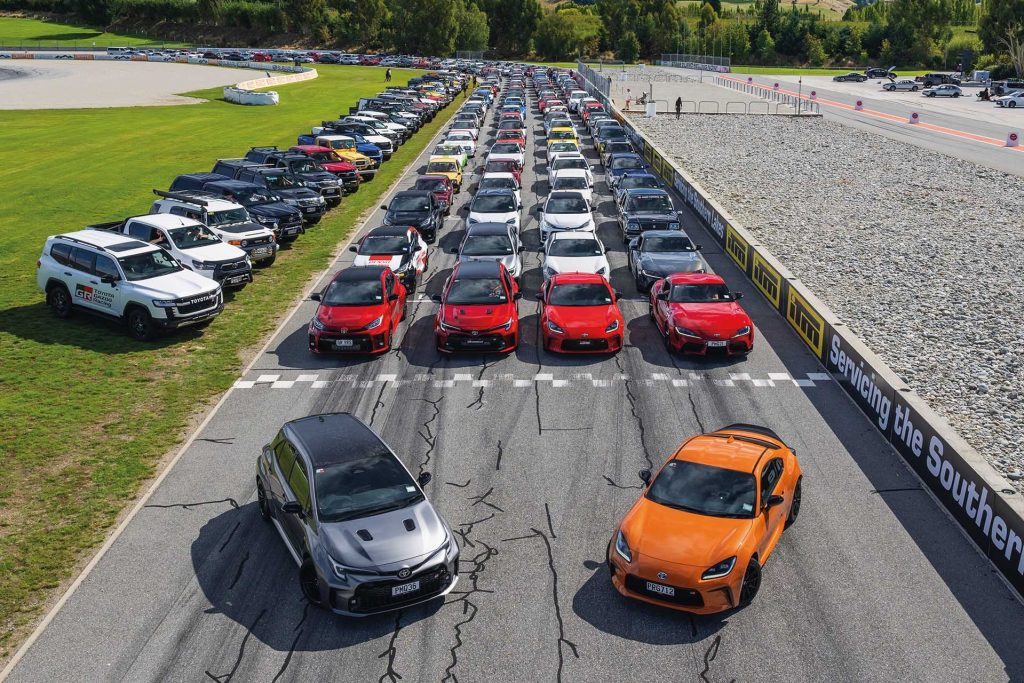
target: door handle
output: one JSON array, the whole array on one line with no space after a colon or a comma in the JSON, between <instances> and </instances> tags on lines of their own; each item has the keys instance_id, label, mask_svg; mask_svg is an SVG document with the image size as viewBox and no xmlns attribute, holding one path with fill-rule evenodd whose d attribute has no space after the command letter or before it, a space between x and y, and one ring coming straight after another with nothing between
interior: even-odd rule
<instances>
[{"instance_id":1,"label":"door handle","mask_svg":"<svg viewBox=\"0 0 1024 683\"><path fill-rule=\"evenodd\" d=\"M90 281L90 284L97 285L100 283L96 281Z\"/></svg>"},{"instance_id":2,"label":"door handle","mask_svg":"<svg viewBox=\"0 0 1024 683\"><path fill-rule=\"evenodd\" d=\"M70 272L65 271L64 274L65 276L72 277L72 273Z\"/></svg>"}]
</instances>

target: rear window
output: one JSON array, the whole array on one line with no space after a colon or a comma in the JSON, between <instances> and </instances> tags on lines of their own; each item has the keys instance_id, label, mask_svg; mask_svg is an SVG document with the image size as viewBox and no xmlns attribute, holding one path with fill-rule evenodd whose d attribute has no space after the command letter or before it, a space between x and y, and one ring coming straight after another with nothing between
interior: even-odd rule
<instances>
[{"instance_id":1,"label":"rear window","mask_svg":"<svg viewBox=\"0 0 1024 683\"><path fill-rule=\"evenodd\" d=\"M64 243L56 242L51 246L50 255L54 260L62 265L70 265L71 261L72 246Z\"/></svg>"}]
</instances>

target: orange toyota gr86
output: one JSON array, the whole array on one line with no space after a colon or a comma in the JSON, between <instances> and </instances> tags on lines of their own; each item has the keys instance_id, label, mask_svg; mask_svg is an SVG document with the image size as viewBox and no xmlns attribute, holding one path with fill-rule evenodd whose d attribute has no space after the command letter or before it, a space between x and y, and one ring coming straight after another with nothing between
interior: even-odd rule
<instances>
[{"instance_id":1,"label":"orange toyota gr86","mask_svg":"<svg viewBox=\"0 0 1024 683\"><path fill-rule=\"evenodd\" d=\"M646 486L643 494L628 512L611 539L607 553L612 583L621 594L635 599L690 612L708 614L750 604L761 585L761 569L787 527L794 522L800 510L802 473L795 454L770 428L735 423L717 431L689 438L653 477L649 469L639 473Z\"/></svg>"}]
</instances>

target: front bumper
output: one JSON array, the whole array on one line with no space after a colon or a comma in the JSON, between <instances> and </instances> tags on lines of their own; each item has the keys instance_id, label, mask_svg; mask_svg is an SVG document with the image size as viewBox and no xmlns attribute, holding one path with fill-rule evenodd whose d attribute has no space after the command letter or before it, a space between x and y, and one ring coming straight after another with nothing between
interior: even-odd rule
<instances>
[{"instance_id":1,"label":"front bumper","mask_svg":"<svg viewBox=\"0 0 1024 683\"><path fill-rule=\"evenodd\" d=\"M743 573L735 568L729 575L717 579L701 580L699 575L700 569L644 558L634 558L633 562L627 564L609 545L608 563L613 587L625 597L679 611L697 614L713 614L738 607ZM669 596L647 589L648 582L664 588L672 588L674 595ZM658 576L659 571L668 577L663 579Z\"/></svg>"},{"instance_id":2,"label":"front bumper","mask_svg":"<svg viewBox=\"0 0 1024 683\"><path fill-rule=\"evenodd\" d=\"M368 332L350 332L344 333L328 330L319 330L310 326L308 332L308 342L309 350L316 354L331 354L344 355L351 354L374 355L385 353L390 349L389 331L383 324L376 329Z\"/></svg>"},{"instance_id":3,"label":"front bumper","mask_svg":"<svg viewBox=\"0 0 1024 683\"><path fill-rule=\"evenodd\" d=\"M271 259L275 257L279 248L277 242L271 242L263 244L253 245L242 247L253 262L259 262L265 260Z\"/></svg>"},{"instance_id":4,"label":"front bumper","mask_svg":"<svg viewBox=\"0 0 1024 683\"><path fill-rule=\"evenodd\" d=\"M544 347L548 351L560 353L575 354L602 353L615 353L621 350L623 341L620 325L620 330L610 333L606 333L602 331L592 331L588 333L576 334L565 333L561 334L554 333L545 329L543 333Z\"/></svg>"},{"instance_id":5,"label":"front bumper","mask_svg":"<svg viewBox=\"0 0 1024 683\"><path fill-rule=\"evenodd\" d=\"M446 353L473 352L492 352L503 353L512 351L518 346L518 330L494 332L475 332L471 331L455 332L448 332L435 327L436 346L439 352Z\"/></svg>"},{"instance_id":6,"label":"front bumper","mask_svg":"<svg viewBox=\"0 0 1024 683\"><path fill-rule=\"evenodd\" d=\"M715 355L725 356L744 355L753 350L753 331L746 335L723 340L711 340L678 334L673 327L670 331L668 340L670 348L675 351L688 355L710 356ZM720 341L725 344L719 345Z\"/></svg>"},{"instance_id":7,"label":"front bumper","mask_svg":"<svg viewBox=\"0 0 1024 683\"><path fill-rule=\"evenodd\" d=\"M216 305L212 308L195 312L187 313L180 312L177 308L164 309L167 317L162 319L158 318L153 318L154 323L164 329L176 329L201 323L211 319L220 314L224 308L224 303L223 296L218 293Z\"/></svg>"},{"instance_id":8,"label":"front bumper","mask_svg":"<svg viewBox=\"0 0 1024 683\"><path fill-rule=\"evenodd\" d=\"M451 561L437 563L416 572L405 579L399 579L395 576L349 576L349 582L342 582L335 577L321 577L320 585L323 604L336 614L344 616L361 617L406 608L445 596L455 588L458 582L458 552ZM420 581L420 588L397 596L392 592L395 587L406 586L416 581Z\"/></svg>"}]
</instances>

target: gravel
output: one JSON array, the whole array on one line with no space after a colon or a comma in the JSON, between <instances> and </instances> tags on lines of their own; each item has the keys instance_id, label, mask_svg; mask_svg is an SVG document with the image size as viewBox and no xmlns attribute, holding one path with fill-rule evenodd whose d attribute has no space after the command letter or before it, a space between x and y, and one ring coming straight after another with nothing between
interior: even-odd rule
<instances>
[{"instance_id":1,"label":"gravel","mask_svg":"<svg viewBox=\"0 0 1024 683\"><path fill-rule=\"evenodd\" d=\"M1022 224L1016 199L1024 196L1024 179L822 119L735 115L633 120L814 292L1002 474L1024 493L1024 363L1024 296Z\"/></svg>"}]
</instances>

